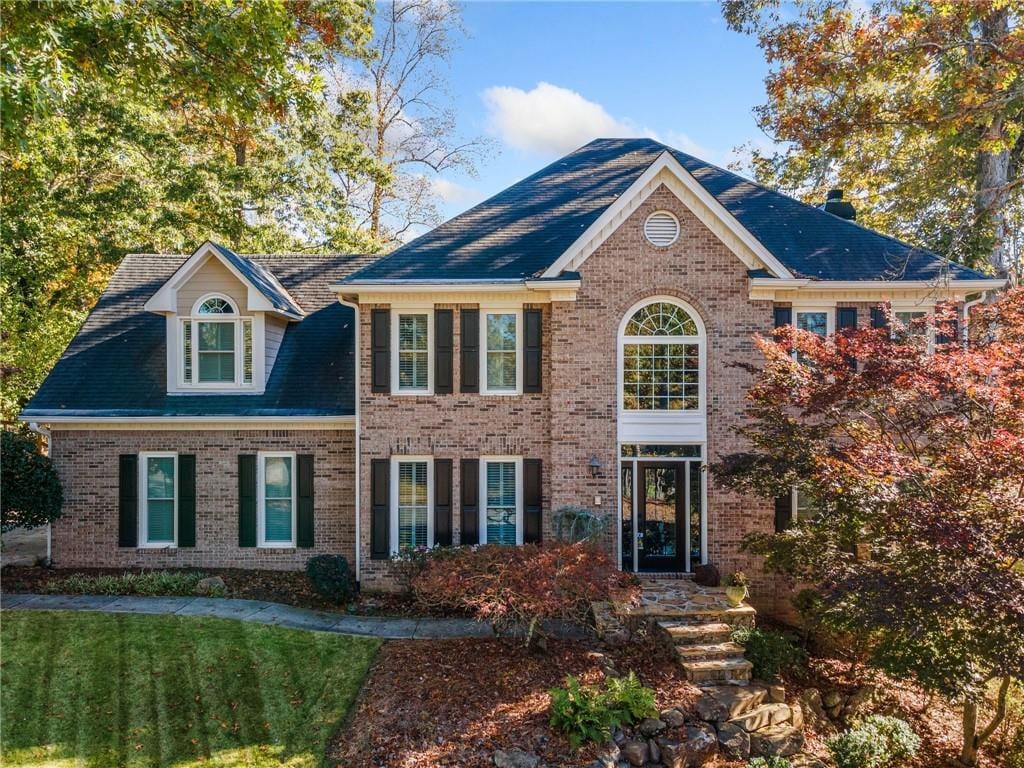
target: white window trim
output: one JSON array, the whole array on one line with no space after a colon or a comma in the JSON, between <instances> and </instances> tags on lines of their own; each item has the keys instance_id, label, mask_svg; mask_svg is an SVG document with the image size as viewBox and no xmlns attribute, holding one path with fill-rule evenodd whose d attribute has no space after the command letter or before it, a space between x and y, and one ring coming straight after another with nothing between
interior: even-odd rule
<instances>
[{"instance_id":1,"label":"white window trim","mask_svg":"<svg viewBox=\"0 0 1024 768\"><path fill-rule=\"evenodd\" d=\"M280 549L296 548L297 506L297 458L295 452L281 451L260 451L258 455L257 488L257 544L259 548ZM291 459L292 484L291 509L291 542L277 541L265 541L265 466L266 458L287 457Z\"/></svg>"},{"instance_id":2,"label":"white window trim","mask_svg":"<svg viewBox=\"0 0 1024 768\"><path fill-rule=\"evenodd\" d=\"M636 303L625 313L620 323L617 348L617 411L620 417L627 417L631 419L657 421L689 421L695 419L703 420L706 412L707 332L699 313L690 304L671 296L652 296ZM668 410L636 410L626 409L624 405L624 348L626 344L651 343L653 338L655 343L678 344L698 344L698 407L694 409ZM698 336L665 336L661 337L641 336L625 336L625 329L633 315L643 307L660 302L673 304L683 309L697 325ZM669 440L652 438L648 440L628 442L673 442ZM702 442L697 440L688 442Z\"/></svg>"},{"instance_id":3,"label":"white window trim","mask_svg":"<svg viewBox=\"0 0 1024 768\"><path fill-rule=\"evenodd\" d=\"M481 306L480 343L480 392L485 395L512 396L522 394L523 380L524 337L523 328L523 311L521 307ZM514 389L493 389L488 386L487 377L487 316L493 314L513 314L516 318L516 384Z\"/></svg>"},{"instance_id":4,"label":"white window trim","mask_svg":"<svg viewBox=\"0 0 1024 768\"><path fill-rule=\"evenodd\" d=\"M138 473L139 477L138 484L138 548L153 549L168 549L177 547L178 532L178 511L180 482L177 452L139 452L138 457L139 461ZM174 481L173 542L148 542L148 490L147 486L148 462L149 458L174 458Z\"/></svg>"},{"instance_id":5,"label":"white window trim","mask_svg":"<svg viewBox=\"0 0 1024 768\"><path fill-rule=\"evenodd\" d=\"M935 315L936 307L932 305L923 305L918 301L894 300L889 302L889 311L894 320L898 313L922 313L926 316ZM935 352L936 342L936 329L934 323L929 323L926 332L927 343L926 352L929 356ZM896 340L896 329L894 323L890 322L890 338Z\"/></svg>"},{"instance_id":6,"label":"white window trim","mask_svg":"<svg viewBox=\"0 0 1024 768\"><path fill-rule=\"evenodd\" d=\"M487 544L487 463L514 463L516 475L516 546L524 543L523 456L480 456L479 461L479 533L480 544Z\"/></svg>"},{"instance_id":7,"label":"white window trim","mask_svg":"<svg viewBox=\"0 0 1024 768\"><path fill-rule=\"evenodd\" d=\"M175 388L171 390L180 392L211 391L217 392L234 391L261 393L265 385L263 372L265 348L263 318L239 313L238 302L224 294L215 292L202 295L193 305L190 315L173 318L176 328L169 338L175 339L168 351L168 361L172 367L168 376L174 375ZM234 380L230 382L199 382L198 326L199 322L213 322L232 323L234 331ZM242 328L243 321L251 322L252 364L252 382L244 383L244 338ZM237 310L229 315L201 315L198 311L202 304L212 298L223 299ZM186 382L184 374L184 329L186 322L191 326L192 344L192 382Z\"/></svg>"},{"instance_id":8,"label":"white window trim","mask_svg":"<svg viewBox=\"0 0 1024 768\"><path fill-rule=\"evenodd\" d=\"M435 503L434 490L434 457L429 455L393 455L391 459L390 472L390 529L391 555L399 554L399 464L404 463L427 463L427 547L433 547L435 539L434 512Z\"/></svg>"},{"instance_id":9,"label":"white window trim","mask_svg":"<svg viewBox=\"0 0 1024 768\"><path fill-rule=\"evenodd\" d=\"M391 378L393 395L432 395L434 388L434 312L433 308L403 308L391 310L391 337L390 342L393 353L391 357ZM427 388L401 389L399 382L400 355L399 342L399 320L401 315L426 315L427 321Z\"/></svg>"},{"instance_id":10,"label":"white window trim","mask_svg":"<svg viewBox=\"0 0 1024 768\"><path fill-rule=\"evenodd\" d=\"M826 317L826 334L825 338L835 333L836 311L836 305L810 305L794 304L792 307L792 324L795 329L799 329L798 320L798 314L815 313L825 313Z\"/></svg>"}]
</instances>

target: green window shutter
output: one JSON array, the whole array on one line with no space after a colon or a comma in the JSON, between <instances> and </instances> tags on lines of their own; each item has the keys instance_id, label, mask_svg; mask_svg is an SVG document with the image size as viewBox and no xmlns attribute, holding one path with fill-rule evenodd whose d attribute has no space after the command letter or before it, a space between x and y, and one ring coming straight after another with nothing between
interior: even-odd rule
<instances>
[{"instance_id":1,"label":"green window shutter","mask_svg":"<svg viewBox=\"0 0 1024 768\"><path fill-rule=\"evenodd\" d=\"M460 499L461 503L460 534L460 541L462 545L474 545L479 543L479 459L462 459L460 466Z\"/></svg>"},{"instance_id":2,"label":"green window shutter","mask_svg":"<svg viewBox=\"0 0 1024 768\"><path fill-rule=\"evenodd\" d=\"M542 539L542 461L538 459L524 459L523 464L524 479L523 494L524 516L524 543L540 543Z\"/></svg>"},{"instance_id":3,"label":"green window shutter","mask_svg":"<svg viewBox=\"0 0 1024 768\"><path fill-rule=\"evenodd\" d=\"M542 309L525 309L524 314L524 356L523 391L527 393L538 393L542 391Z\"/></svg>"},{"instance_id":4,"label":"green window shutter","mask_svg":"<svg viewBox=\"0 0 1024 768\"><path fill-rule=\"evenodd\" d=\"M118 547L136 547L138 543L138 502L139 498L138 487L138 456L134 454L121 454L119 458L119 524Z\"/></svg>"},{"instance_id":5,"label":"green window shutter","mask_svg":"<svg viewBox=\"0 0 1024 768\"><path fill-rule=\"evenodd\" d=\"M390 391L390 311L386 309L372 309L371 314L371 391L375 393L385 393Z\"/></svg>"},{"instance_id":6,"label":"green window shutter","mask_svg":"<svg viewBox=\"0 0 1024 768\"><path fill-rule=\"evenodd\" d=\"M297 473L298 477L297 492L297 547L308 548L314 546L314 459L313 455L297 455Z\"/></svg>"},{"instance_id":7,"label":"green window shutter","mask_svg":"<svg viewBox=\"0 0 1024 768\"><path fill-rule=\"evenodd\" d=\"M479 392L480 344L480 313L478 309L460 309L460 320L461 324L460 335L460 391L464 393L474 393Z\"/></svg>"},{"instance_id":8,"label":"green window shutter","mask_svg":"<svg viewBox=\"0 0 1024 768\"><path fill-rule=\"evenodd\" d=\"M178 458L178 538L177 543L178 547L196 547L196 455L180 454Z\"/></svg>"},{"instance_id":9,"label":"green window shutter","mask_svg":"<svg viewBox=\"0 0 1024 768\"><path fill-rule=\"evenodd\" d=\"M389 461L385 459L372 459L371 467L371 559L386 559L390 557L390 503L389 494L390 490Z\"/></svg>"},{"instance_id":10,"label":"green window shutter","mask_svg":"<svg viewBox=\"0 0 1024 768\"><path fill-rule=\"evenodd\" d=\"M238 459L239 503L239 547L255 547L257 536L257 455L239 455Z\"/></svg>"},{"instance_id":11,"label":"green window shutter","mask_svg":"<svg viewBox=\"0 0 1024 768\"><path fill-rule=\"evenodd\" d=\"M434 315L434 390L435 394L451 394L453 390L453 361L454 353L453 330L453 309L436 309Z\"/></svg>"},{"instance_id":12,"label":"green window shutter","mask_svg":"<svg viewBox=\"0 0 1024 768\"><path fill-rule=\"evenodd\" d=\"M435 477L434 482L434 545L450 546L452 542L452 481L453 463L451 459L435 459L434 464Z\"/></svg>"},{"instance_id":13,"label":"green window shutter","mask_svg":"<svg viewBox=\"0 0 1024 768\"><path fill-rule=\"evenodd\" d=\"M774 525L776 533L781 533L793 526L792 494L788 494L775 498L775 504Z\"/></svg>"}]
</instances>

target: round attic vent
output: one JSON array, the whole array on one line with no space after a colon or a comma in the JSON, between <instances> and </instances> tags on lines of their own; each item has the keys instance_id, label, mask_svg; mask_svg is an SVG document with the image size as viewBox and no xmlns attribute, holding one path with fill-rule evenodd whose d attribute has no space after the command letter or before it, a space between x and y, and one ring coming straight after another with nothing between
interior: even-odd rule
<instances>
[{"instance_id":1,"label":"round attic vent","mask_svg":"<svg viewBox=\"0 0 1024 768\"><path fill-rule=\"evenodd\" d=\"M677 239L679 235L679 223L675 216L667 211L655 211L644 221L644 234L647 240L652 244L659 247L671 246Z\"/></svg>"}]
</instances>

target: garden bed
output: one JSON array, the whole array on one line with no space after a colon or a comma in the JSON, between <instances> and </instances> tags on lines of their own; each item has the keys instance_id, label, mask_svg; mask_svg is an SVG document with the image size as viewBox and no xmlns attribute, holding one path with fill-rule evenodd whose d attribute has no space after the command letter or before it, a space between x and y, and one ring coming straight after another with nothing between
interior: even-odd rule
<instances>
[{"instance_id":1,"label":"garden bed","mask_svg":"<svg viewBox=\"0 0 1024 768\"><path fill-rule=\"evenodd\" d=\"M317 594L303 571L292 571L205 568L201 569L166 569L166 573L201 574L223 578L226 588L226 597L267 601L319 610L345 611L353 614L391 616L453 615L449 612L429 611L401 594L361 594L347 606L334 604ZM141 574L158 572L150 569L130 568L83 568L67 569L36 567L8 566L3 569L0 585L3 593L42 593L60 591L60 582L73 577L121 576L126 573ZM181 594L179 591L148 594Z\"/></svg>"}]
</instances>

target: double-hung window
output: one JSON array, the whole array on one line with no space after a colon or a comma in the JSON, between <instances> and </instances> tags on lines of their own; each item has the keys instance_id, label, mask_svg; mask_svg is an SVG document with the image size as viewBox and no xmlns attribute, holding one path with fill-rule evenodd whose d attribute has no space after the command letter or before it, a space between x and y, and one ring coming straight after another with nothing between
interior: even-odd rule
<instances>
[{"instance_id":1,"label":"double-hung window","mask_svg":"<svg viewBox=\"0 0 1024 768\"><path fill-rule=\"evenodd\" d=\"M825 338L834 332L834 308L819 308L794 308L795 327L800 330L812 333L820 337ZM797 361L803 361L799 354L795 352Z\"/></svg>"},{"instance_id":2,"label":"double-hung window","mask_svg":"<svg viewBox=\"0 0 1024 768\"><path fill-rule=\"evenodd\" d=\"M519 362L521 357L521 312L517 310L487 310L483 312L484 322L484 353L481 359L481 378L484 383L484 392L495 394L511 394L519 392L521 388L521 375Z\"/></svg>"},{"instance_id":3,"label":"double-hung window","mask_svg":"<svg viewBox=\"0 0 1024 768\"><path fill-rule=\"evenodd\" d=\"M702 409L701 394L701 349L703 335L696 322L683 307L668 301L655 301L639 308L627 320L621 339L622 391L621 409L625 411L697 411Z\"/></svg>"},{"instance_id":4,"label":"double-hung window","mask_svg":"<svg viewBox=\"0 0 1024 768\"><path fill-rule=\"evenodd\" d=\"M429 457L403 457L393 457L391 475L393 484L391 496L394 500L391 518L391 541L396 542L397 550L433 546L433 524L431 512L433 501L433 460Z\"/></svg>"},{"instance_id":5,"label":"double-hung window","mask_svg":"<svg viewBox=\"0 0 1024 768\"><path fill-rule=\"evenodd\" d=\"M196 302L192 316L181 320L181 384L198 388L211 388L250 387L253 383L253 331L252 318L240 317L234 304L229 298L219 295L209 295Z\"/></svg>"},{"instance_id":6,"label":"double-hung window","mask_svg":"<svg viewBox=\"0 0 1024 768\"><path fill-rule=\"evenodd\" d=\"M296 513L296 495L295 454L288 452L264 452L259 454L258 491L258 540L261 547L295 547Z\"/></svg>"},{"instance_id":7,"label":"double-hung window","mask_svg":"<svg viewBox=\"0 0 1024 768\"><path fill-rule=\"evenodd\" d=\"M821 511L821 506L818 500L811 494L798 488L794 488L792 492L792 501L793 519L795 522L804 521L809 521L817 518Z\"/></svg>"},{"instance_id":8,"label":"double-hung window","mask_svg":"<svg viewBox=\"0 0 1024 768\"><path fill-rule=\"evenodd\" d=\"M392 319L393 336L392 345L397 353L393 357L392 379L394 383L394 392L410 394L430 394L432 387L432 377L430 361L433 329L432 324L432 312L424 311L407 312L403 311L394 311Z\"/></svg>"},{"instance_id":9,"label":"double-hung window","mask_svg":"<svg viewBox=\"0 0 1024 768\"><path fill-rule=\"evenodd\" d=\"M896 322L892 332L893 338L907 341L916 344L922 348L931 351L934 343L934 329L925 323L924 319L929 313L923 310L895 310L893 315Z\"/></svg>"},{"instance_id":10,"label":"double-hung window","mask_svg":"<svg viewBox=\"0 0 1024 768\"><path fill-rule=\"evenodd\" d=\"M510 545L523 544L522 486L522 459L517 457L495 457L481 459L481 486L484 491L484 502L481 507L483 543Z\"/></svg>"},{"instance_id":11,"label":"double-hung window","mask_svg":"<svg viewBox=\"0 0 1024 768\"><path fill-rule=\"evenodd\" d=\"M142 547L161 547L176 546L177 538L177 507L178 497L177 490L178 470L176 453L141 453L139 464L139 487L140 491L139 518L139 540Z\"/></svg>"}]
</instances>

